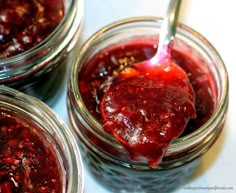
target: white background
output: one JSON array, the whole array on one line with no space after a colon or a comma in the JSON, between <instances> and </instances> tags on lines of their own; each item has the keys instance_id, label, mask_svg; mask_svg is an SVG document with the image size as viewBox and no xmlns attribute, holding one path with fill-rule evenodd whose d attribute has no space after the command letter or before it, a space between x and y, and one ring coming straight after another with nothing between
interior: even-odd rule
<instances>
[{"instance_id":1,"label":"white background","mask_svg":"<svg viewBox=\"0 0 236 193\"><path fill-rule=\"evenodd\" d=\"M236 193L236 127L236 91L235 93L236 72L236 9L234 0L182 0L181 12L179 21L195 29L208 39L218 51L223 59L228 70L230 82L230 101L227 121L223 133L215 144L206 154L201 164L191 180L186 186L191 187L226 187L232 187L234 190L224 190L222 189L208 190L199 189L193 190L181 188L174 193L189 193L193 192L202 193L214 192L219 193ZM85 11L84 24L80 42L83 42L96 31L110 23L124 18L136 16L164 16L169 0L84 0ZM85 193L110 193L98 184L90 175L86 170L85 173ZM70 127L67 115L66 108L66 87L59 101L55 104L53 108Z\"/></svg>"}]
</instances>

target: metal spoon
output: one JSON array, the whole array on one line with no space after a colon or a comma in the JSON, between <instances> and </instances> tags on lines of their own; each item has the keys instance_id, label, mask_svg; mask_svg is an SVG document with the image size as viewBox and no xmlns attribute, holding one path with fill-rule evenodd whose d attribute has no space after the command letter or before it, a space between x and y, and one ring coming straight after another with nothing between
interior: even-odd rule
<instances>
[{"instance_id":1,"label":"metal spoon","mask_svg":"<svg viewBox=\"0 0 236 193\"><path fill-rule=\"evenodd\" d=\"M170 0L170 1L166 17L164 19L161 28L159 38L158 48L156 53L151 59L136 63L132 64L131 66L124 69L123 69L121 73L120 72L121 77L115 77L118 79L123 79L131 76L135 76L141 72L146 72L144 71L153 72L157 72L175 70L177 75L178 74L183 75L183 78L187 78L186 73L178 66L171 60L171 51L176 31L181 2L181 0Z\"/></svg>"},{"instance_id":2,"label":"metal spoon","mask_svg":"<svg viewBox=\"0 0 236 193\"><path fill-rule=\"evenodd\" d=\"M172 47L173 41L175 36L179 13L181 4L181 0L171 0L169 5L166 17L165 17L162 25L161 28L159 39L158 48L157 52L154 57L149 62L155 65L156 64L160 64L158 65L165 64L170 58L170 51ZM145 62L148 63L148 61Z\"/></svg>"}]
</instances>

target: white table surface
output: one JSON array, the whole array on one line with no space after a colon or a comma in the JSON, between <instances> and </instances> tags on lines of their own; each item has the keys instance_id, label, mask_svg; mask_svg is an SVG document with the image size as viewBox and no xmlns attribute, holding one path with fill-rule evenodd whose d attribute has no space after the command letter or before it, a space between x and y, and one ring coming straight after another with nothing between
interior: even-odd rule
<instances>
[{"instance_id":1,"label":"white table surface","mask_svg":"<svg viewBox=\"0 0 236 193\"><path fill-rule=\"evenodd\" d=\"M219 52L225 63L228 70L230 81L230 99L228 117L223 133L215 144L206 154L192 180L184 187L196 188L195 190L191 189L181 188L174 193L189 193L193 192L202 193L212 192L221 193L236 193L236 118L236 94L235 90L236 76L236 20L235 0L183 0L181 10L179 21L195 29L207 38ZM85 13L84 24L80 41L83 42L96 31L102 27L110 23L124 18L136 16L164 16L169 0L85 0ZM111 193L98 184L85 169L84 173L85 177L85 193ZM64 92L53 108L69 127L70 126L66 110L66 87ZM203 188L215 188L212 190L207 190Z\"/></svg>"}]
</instances>

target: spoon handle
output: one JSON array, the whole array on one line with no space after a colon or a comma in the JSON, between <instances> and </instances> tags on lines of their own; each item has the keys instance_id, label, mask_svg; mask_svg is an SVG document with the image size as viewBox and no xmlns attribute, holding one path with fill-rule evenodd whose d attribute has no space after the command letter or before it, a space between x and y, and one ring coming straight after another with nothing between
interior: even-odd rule
<instances>
[{"instance_id":1,"label":"spoon handle","mask_svg":"<svg viewBox=\"0 0 236 193\"><path fill-rule=\"evenodd\" d=\"M181 0L170 0L167 13L163 21L160 32L158 48L155 59L156 58L162 59L161 58L171 55L170 54L170 48L176 32L176 28L178 20L179 12L180 10Z\"/></svg>"}]
</instances>

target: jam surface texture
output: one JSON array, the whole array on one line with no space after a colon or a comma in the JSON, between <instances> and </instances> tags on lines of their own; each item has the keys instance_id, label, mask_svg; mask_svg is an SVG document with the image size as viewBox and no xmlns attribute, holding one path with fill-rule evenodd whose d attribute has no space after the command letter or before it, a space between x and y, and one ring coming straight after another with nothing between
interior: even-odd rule
<instances>
[{"instance_id":1,"label":"jam surface texture","mask_svg":"<svg viewBox=\"0 0 236 193\"><path fill-rule=\"evenodd\" d=\"M85 104L91 113L103 126L105 130L113 134L124 146L129 153L131 159L135 161L143 161L148 162L150 166L154 167L159 163L169 144L173 139L181 135L187 135L200 127L213 114L215 103L211 83L210 75L206 73L202 68L187 55L178 51L173 50L171 54L174 62L184 69L190 81L192 88L190 88L183 77L179 77L174 74L174 70L169 73L149 71L131 71L129 76L123 78L115 79L125 68L129 67L133 64L150 58L155 54L156 46L150 43L142 43L136 42L132 43L113 47L99 53L92 58L87 67L82 70L79 75L79 86L82 98ZM195 96L195 103L193 102Z\"/></svg>"},{"instance_id":2,"label":"jam surface texture","mask_svg":"<svg viewBox=\"0 0 236 193\"><path fill-rule=\"evenodd\" d=\"M0 193L6 193L62 193L62 182L59 164L51 144L47 140L43 134L39 133L39 129L28 122L23 121L23 119L4 111L0 111Z\"/></svg>"},{"instance_id":3,"label":"jam surface texture","mask_svg":"<svg viewBox=\"0 0 236 193\"><path fill-rule=\"evenodd\" d=\"M43 0L1 0L0 3L0 58L7 58L16 55L25 51L35 46L45 39L58 25L62 19L64 14L64 5L62 0L49 0L51 1Z\"/></svg>"},{"instance_id":4,"label":"jam surface texture","mask_svg":"<svg viewBox=\"0 0 236 193\"><path fill-rule=\"evenodd\" d=\"M112 133L127 149L132 160L148 162L151 166L155 167L160 162L170 143L183 132L190 118L194 118L195 116L194 92L185 74L177 66L170 62L164 67L162 66L144 66L140 63L141 68L135 64L135 69L130 68L128 73L123 72L118 77L119 81L114 80L109 87L104 96L101 102L101 111L105 121L104 127L107 131ZM126 76L124 78L122 74Z\"/></svg>"}]
</instances>

